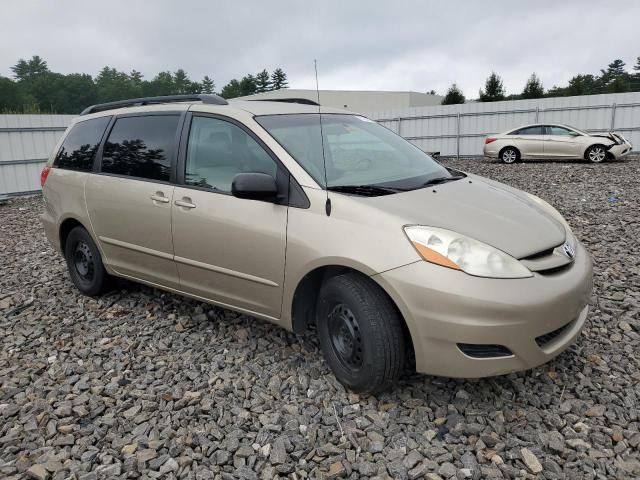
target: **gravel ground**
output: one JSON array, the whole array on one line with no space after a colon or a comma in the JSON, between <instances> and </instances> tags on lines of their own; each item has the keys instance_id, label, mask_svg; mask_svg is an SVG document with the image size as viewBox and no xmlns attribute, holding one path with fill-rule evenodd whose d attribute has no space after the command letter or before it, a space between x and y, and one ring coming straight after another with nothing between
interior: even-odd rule
<instances>
[{"instance_id":1,"label":"gravel ground","mask_svg":"<svg viewBox=\"0 0 640 480\"><path fill-rule=\"evenodd\" d=\"M581 163L532 163L509 166L478 160L445 161L449 165L500 180L538 195L554 204L568 219L595 259L595 288L587 327L577 344L550 363L532 371L475 381L407 375L394 390L375 396L358 396L342 389L324 363L313 335L300 337L248 317L131 283L98 299L84 298L71 286L63 261L46 242L37 217L43 205L39 197L16 199L0 210L0 478L248 478L460 478L640 478L639 388L640 278L640 160L635 160L594 166Z\"/></svg>"}]
</instances>

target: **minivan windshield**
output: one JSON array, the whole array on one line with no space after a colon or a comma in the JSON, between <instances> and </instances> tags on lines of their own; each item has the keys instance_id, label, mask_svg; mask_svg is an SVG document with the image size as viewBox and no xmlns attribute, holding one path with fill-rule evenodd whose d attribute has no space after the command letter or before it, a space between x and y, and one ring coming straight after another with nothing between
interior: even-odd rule
<instances>
[{"instance_id":1,"label":"minivan windshield","mask_svg":"<svg viewBox=\"0 0 640 480\"><path fill-rule=\"evenodd\" d=\"M442 183L460 178L461 174L451 172L439 164L423 151L381 125L364 117L351 114L322 114L322 130L320 126L320 114L259 115L255 119L322 187L342 191L357 187L352 193L361 194L391 193L419 188L434 183ZM320 134L321 130L325 139L322 143ZM326 178L324 169L326 163Z\"/></svg>"}]
</instances>

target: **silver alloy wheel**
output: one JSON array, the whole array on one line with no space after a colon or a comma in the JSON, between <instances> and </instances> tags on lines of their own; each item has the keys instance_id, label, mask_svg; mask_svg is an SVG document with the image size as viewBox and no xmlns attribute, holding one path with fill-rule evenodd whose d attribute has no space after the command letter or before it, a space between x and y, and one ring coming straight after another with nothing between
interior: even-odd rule
<instances>
[{"instance_id":1,"label":"silver alloy wheel","mask_svg":"<svg viewBox=\"0 0 640 480\"><path fill-rule=\"evenodd\" d=\"M599 147L594 147L589 150L588 156L589 160L594 163L598 163L603 162L606 158L606 153L605 148L597 146Z\"/></svg>"},{"instance_id":2,"label":"silver alloy wheel","mask_svg":"<svg viewBox=\"0 0 640 480\"><path fill-rule=\"evenodd\" d=\"M510 164L514 163L517 159L517 154L515 150L513 149L506 149L502 154L502 161L505 163Z\"/></svg>"}]
</instances>

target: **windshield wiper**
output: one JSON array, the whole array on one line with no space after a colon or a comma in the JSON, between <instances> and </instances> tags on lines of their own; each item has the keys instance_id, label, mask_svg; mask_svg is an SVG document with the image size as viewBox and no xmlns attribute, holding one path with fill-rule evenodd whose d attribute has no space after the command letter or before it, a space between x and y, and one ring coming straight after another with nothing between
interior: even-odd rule
<instances>
[{"instance_id":1,"label":"windshield wiper","mask_svg":"<svg viewBox=\"0 0 640 480\"><path fill-rule=\"evenodd\" d=\"M431 186L445 183L462 179L466 177L466 175L450 175L452 176L444 177L437 177L432 179L428 181L423 184L423 187Z\"/></svg>"},{"instance_id":2,"label":"windshield wiper","mask_svg":"<svg viewBox=\"0 0 640 480\"><path fill-rule=\"evenodd\" d=\"M387 195L405 191L407 190L397 188L372 185L339 185L337 186L331 186L327 187L327 190L343 193L348 193L366 196L374 196Z\"/></svg>"}]
</instances>

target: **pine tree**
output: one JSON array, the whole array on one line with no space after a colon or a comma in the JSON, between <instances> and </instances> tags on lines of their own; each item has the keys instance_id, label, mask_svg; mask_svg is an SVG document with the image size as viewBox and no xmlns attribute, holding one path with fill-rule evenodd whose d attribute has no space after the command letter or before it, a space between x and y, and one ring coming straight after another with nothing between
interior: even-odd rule
<instances>
[{"instance_id":1,"label":"pine tree","mask_svg":"<svg viewBox=\"0 0 640 480\"><path fill-rule=\"evenodd\" d=\"M221 96L226 99L230 99L242 96L242 92L240 86L240 82L236 79L232 79L228 84L224 86L221 92Z\"/></svg>"},{"instance_id":2,"label":"pine tree","mask_svg":"<svg viewBox=\"0 0 640 480\"><path fill-rule=\"evenodd\" d=\"M183 69L178 69L173 76L173 94L184 94L193 93L193 84L186 73Z\"/></svg>"},{"instance_id":3,"label":"pine tree","mask_svg":"<svg viewBox=\"0 0 640 480\"><path fill-rule=\"evenodd\" d=\"M44 74L49 72L47 62L37 55L27 61L20 59L15 66L11 67L13 73L16 80L20 81L32 79L36 76Z\"/></svg>"},{"instance_id":4,"label":"pine tree","mask_svg":"<svg viewBox=\"0 0 640 480\"><path fill-rule=\"evenodd\" d=\"M252 95L256 93L257 86L255 77L249 73L241 79L240 84L240 88L241 96L245 96Z\"/></svg>"},{"instance_id":5,"label":"pine tree","mask_svg":"<svg viewBox=\"0 0 640 480\"><path fill-rule=\"evenodd\" d=\"M542 83L534 71L527 81L523 91L520 98L527 99L531 99L540 98L544 96L544 89Z\"/></svg>"},{"instance_id":6,"label":"pine tree","mask_svg":"<svg viewBox=\"0 0 640 480\"><path fill-rule=\"evenodd\" d=\"M480 90L479 94L481 102L489 102L503 100L505 97L505 91L501 77L494 72L492 72L490 76L486 79L484 91Z\"/></svg>"},{"instance_id":7,"label":"pine tree","mask_svg":"<svg viewBox=\"0 0 640 480\"><path fill-rule=\"evenodd\" d=\"M276 90L285 88L289 88L288 87L287 77L285 73L281 68L277 68L272 74L271 77L272 86L272 90Z\"/></svg>"},{"instance_id":8,"label":"pine tree","mask_svg":"<svg viewBox=\"0 0 640 480\"><path fill-rule=\"evenodd\" d=\"M606 92L613 93L618 93L630 91L630 84L631 76L626 72L624 60L617 59L608 65L607 70L601 70L600 81Z\"/></svg>"},{"instance_id":9,"label":"pine tree","mask_svg":"<svg viewBox=\"0 0 640 480\"><path fill-rule=\"evenodd\" d=\"M442 106L443 105L464 104L466 99L462 91L458 87L455 83L449 88L442 102Z\"/></svg>"},{"instance_id":10,"label":"pine tree","mask_svg":"<svg viewBox=\"0 0 640 480\"><path fill-rule=\"evenodd\" d=\"M271 90L272 85L270 79L269 73L265 68L259 73L255 76L256 82L256 93L262 93Z\"/></svg>"},{"instance_id":11,"label":"pine tree","mask_svg":"<svg viewBox=\"0 0 640 480\"><path fill-rule=\"evenodd\" d=\"M215 88L215 84L213 80L209 77L205 76L200 84L201 88L201 92L206 94L210 94L214 93Z\"/></svg>"}]
</instances>

